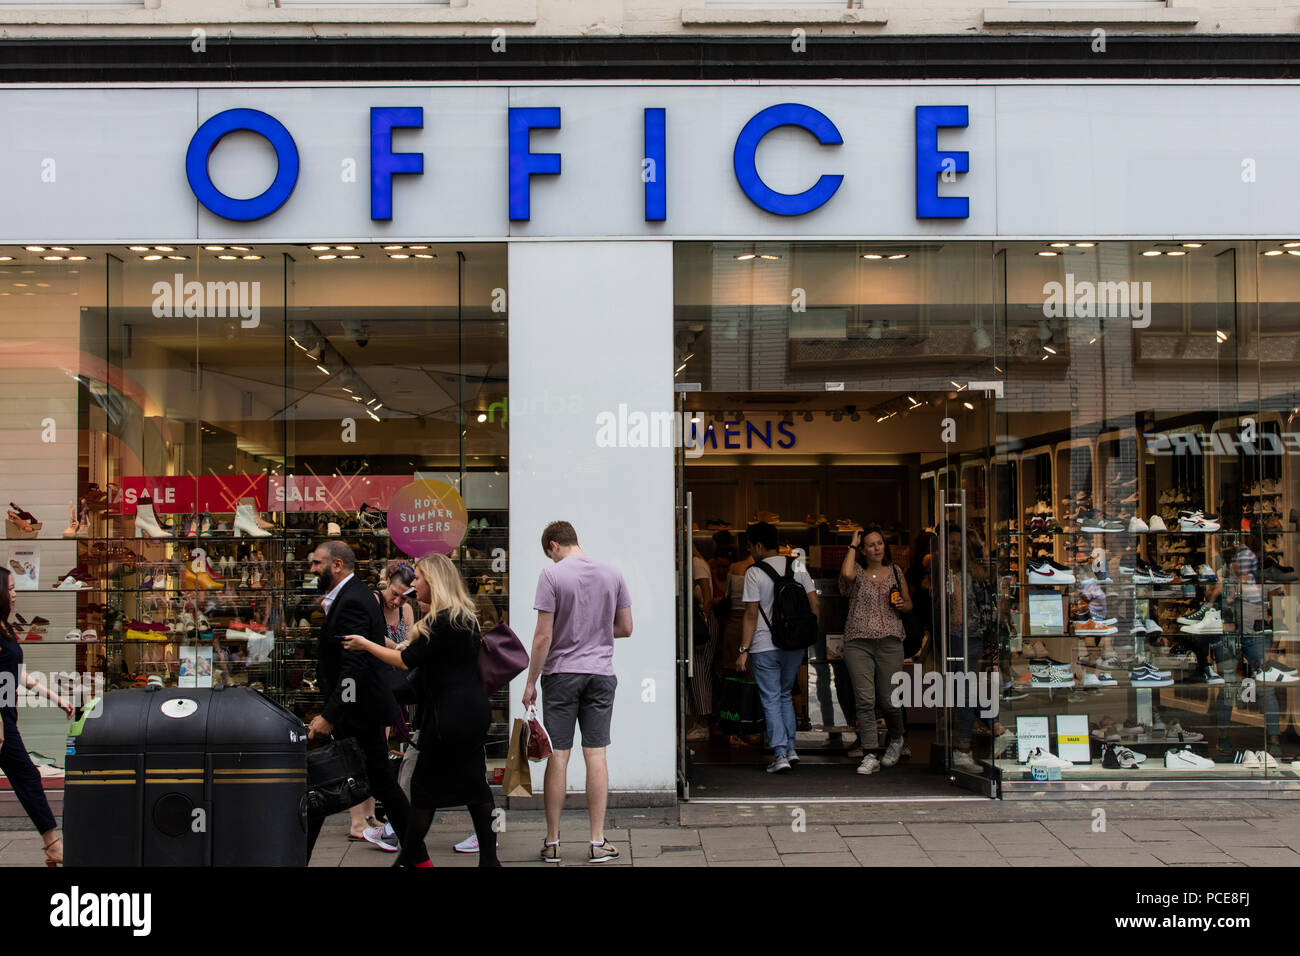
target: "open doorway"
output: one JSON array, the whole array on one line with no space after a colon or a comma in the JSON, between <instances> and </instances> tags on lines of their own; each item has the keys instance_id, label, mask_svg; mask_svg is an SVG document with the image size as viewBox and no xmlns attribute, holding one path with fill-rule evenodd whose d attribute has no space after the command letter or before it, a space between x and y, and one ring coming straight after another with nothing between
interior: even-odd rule
<instances>
[{"instance_id":1,"label":"open doorway","mask_svg":"<svg viewBox=\"0 0 1300 956\"><path fill-rule=\"evenodd\" d=\"M845 661L844 640L850 601L840 583L846 559L861 567L851 546L858 529L878 529L891 569L907 590L913 610L900 617L904 671L921 674L944 670L945 650L934 623L935 535L945 501L956 501L964 488L968 531L988 542L990 531L988 477L975 466L986 462L983 445L973 445L968 463L942 437L958 418L973 423L988 413L985 398L958 385L950 392L693 393L686 398L684 416L696 438L679 474L684 500L689 502L690 581L681 592L692 597L688 678L683 683L683 755L692 799L760 800L805 797L838 800L926 799L958 797L947 772L945 711L932 705L903 707L903 746L897 762L881 773L858 774L865 753L883 754L894 734L879 707L869 717L878 730L864 753L851 661ZM816 597L819 636L804 656L791 694L796 722L794 749L800 758L792 772L764 772L774 758L761 721L754 723L754 668L737 666L743 644L746 576L753 563L752 539L760 522L773 528L778 550L811 578ZM996 721L976 722L973 732L997 733Z\"/></svg>"}]
</instances>

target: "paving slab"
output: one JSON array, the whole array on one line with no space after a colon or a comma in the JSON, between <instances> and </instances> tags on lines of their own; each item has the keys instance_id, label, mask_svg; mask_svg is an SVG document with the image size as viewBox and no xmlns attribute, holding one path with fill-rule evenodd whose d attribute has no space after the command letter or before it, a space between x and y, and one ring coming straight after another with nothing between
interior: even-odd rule
<instances>
[{"instance_id":1,"label":"paving slab","mask_svg":"<svg viewBox=\"0 0 1300 956\"><path fill-rule=\"evenodd\" d=\"M945 867L1003 867L1008 866L1006 859L996 852L944 852L932 850L926 851L936 866Z\"/></svg>"},{"instance_id":2,"label":"paving slab","mask_svg":"<svg viewBox=\"0 0 1300 956\"><path fill-rule=\"evenodd\" d=\"M884 823L876 823L841 825L836 826L836 829L842 837L874 837L908 835L905 826L900 822Z\"/></svg>"},{"instance_id":3,"label":"paving slab","mask_svg":"<svg viewBox=\"0 0 1300 956\"><path fill-rule=\"evenodd\" d=\"M1039 856L1005 856L1004 858L1009 866L1031 868L1054 867L1074 867L1087 866L1087 863L1072 853L1063 849L1062 851L1049 855Z\"/></svg>"},{"instance_id":4,"label":"paving slab","mask_svg":"<svg viewBox=\"0 0 1300 956\"><path fill-rule=\"evenodd\" d=\"M1178 842L1174 843L1144 843L1144 849L1165 864L1186 863L1216 863L1225 864L1234 862L1233 858L1212 844Z\"/></svg>"},{"instance_id":5,"label":"paving slab","mask_svg":"<svg viewBox=\"0 0 1300 956\"><path fill-rule=\"evenodd\" d=\"M960 823L954 824L940 823L910 824L907 829L922 847L928 851L932 848L943 852L964 851L970 852L984 851L995 852L993 845L980 834L973 824Z\"/></svg>"},{"instance_id":6,"label":"paving slab","mask_svg":"<svg viewBox=\"0 0 1300 956\"><path fill-rule=\"evenodd\" d=\"M1251 867L1300 866L1300 853L1287 847L1257 846L1240 846L1235 848L1224 847L1225 851L1234 859Z\"/></svg>"},{"instance_id":7,"label":"paving slab","mask_svg":"<svg viewBox=\"0 0 1300 956\"><path fill-rule=\"evenodd\" d=\"M853 854L846 852L830 852L824 853L811 852L807 853L794 853L784 854L781 858L782 864L786 867L861 867L860 863Z\"/></svg>"},{"instance_id":8,"label":"paving slab","mask_svg":"<svg viewBox=\"0 0 1300 956\"><path fill-rule=\"evenodd\" d=\"M1147 852L1112 849L1091 849L1078 848L1073 851L1076 856L1090 866L1099 867L1158 867L1163 865L1162 861Z\"/></svg>"},{"instance_id":9,"label":"paving slab","mask_svg":"<svg viewBox=\"0 0 1300 956\"><path fill-rule=\"evenodd\" d=\"M802 831L793 831L788 827L769 827L769 834L778 852L782 854L829 853L842 853L847 851L844 839L833 826L811 826Z\"/></svg>"}]
</instances>

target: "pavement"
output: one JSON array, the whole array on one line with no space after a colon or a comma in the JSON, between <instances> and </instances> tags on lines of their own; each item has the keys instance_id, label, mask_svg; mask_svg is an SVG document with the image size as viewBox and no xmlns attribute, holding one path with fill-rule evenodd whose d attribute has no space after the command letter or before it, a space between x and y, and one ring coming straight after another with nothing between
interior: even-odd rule
<instances>
[{"instance_id":1,"label":"pavement","mask_svg":"<svg viewBox=\"0 0 1300 956\"><path fill-rule=\"evenodd\" d=\"M990 800L978 797L868 803L794 801L739 803L694 801L667 808L619 808L608 811L606 834L622 854L607 866L671 867L802 866L984 866L1219 867L1300 866L1300 799L1224 797L1213 799ZM349 841L346 814L327 820L313 854L311 867L389 867L395 857L367 843ZM536 859L546 831L541 810L507 810L500 816L499 857L506 866L552 866ZM466 811L446 811L437 815L426 842L436 866L476 866L478 857L453 853L451 846L473 831ZM43 866L40 836L30 830L0 830L0 867ZM585 866L588 827L584 810L571 810L564 815L560 866Z\"/></svg>"},{"instance_id":2,"label":"pavement","mask_svg":"<svg viewBox=\"0 0 1300 956\"><path fill-rule=\"evenodd\" d=\"M606 835L620 850L621 859L605 865L652 867L982 866L1223 867L1300 865L1300 800L1287 799L994 801L978 798L918 803L856 804L682 804L675 808L610 810ZM498 854L504 865L551 866L536 859L546 831L541 811L506 811ZM348 841L345 817L324 827L311 866L388 866L394 857L367 844ZM472 831L467 812L440 812L426 842L436 866L475 866L476 856L452 853L451 846ZM586 865L586 813L571 811L563 819L560 867Z\"/></svg>"}]
</instances>

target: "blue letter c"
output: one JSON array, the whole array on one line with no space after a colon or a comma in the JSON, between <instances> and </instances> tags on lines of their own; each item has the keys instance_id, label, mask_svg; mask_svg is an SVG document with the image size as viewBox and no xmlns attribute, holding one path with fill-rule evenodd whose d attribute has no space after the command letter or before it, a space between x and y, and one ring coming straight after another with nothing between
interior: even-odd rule
<instances>
[{"instance_id":1,"label":"blue letter c","mask_svg":"<svg viewBox=\"0 0 1300 956\"><path fill-rule=\"evenodd\" d=\"M842 137L832 121L818 110L802 104L786 103L767 108L752 117L742 130L736 142L733 161L737 181L750 200L764 210L780 215L791 216L806 214L825 204L837 190L843 181L843 175L822 175L813 186L801 193L791 194L778 192L765 185L757 173L755 155L759 143L768 132L782 126L797 126L810 131L822 145L842 145Z\"/></svg>"},{"instance_id":2,"label":"blue letter c","mask_svg":"<svg viewBox=\"0 0 1300 956\"><path fill-rule=\"evenodd\" d=\"M191 190L202 205L217 216L233 221L251 221L267 217L285 203L295 188L299 171L299 155L292 136L278 120L263 111L242 108L223 111L206 120L192 137L186 153L186 174ZM260 134L269 141L277 156L277 174L269 187L258 196L243 200L231 198L218 190L212 182L208 170L210 155L220 140L229 132L248 130Z\"/></svg>"}]
</instances>

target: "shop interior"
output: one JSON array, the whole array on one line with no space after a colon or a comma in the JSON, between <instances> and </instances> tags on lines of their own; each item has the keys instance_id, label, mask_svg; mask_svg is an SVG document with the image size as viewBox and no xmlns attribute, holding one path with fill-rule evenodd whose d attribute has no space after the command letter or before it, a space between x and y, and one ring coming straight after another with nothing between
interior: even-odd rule
<instances>
[{"instance_id":1,"label":"shop interior","mask_svg":"<svg viewBox=\"0 0 1300 956\"><path fill-rule=\"evenodd\" d=\"M721 552L746 558L745 525L764 518L776 524L784 551L805 557L824 609L821 634L795 684L801 763L791 774L767 775L763 736L736 734L683 680L683 768L692 797L734 799L805 795L868 799L940 793L957 774L948 758L956 707L908 709L908 760L866 779L853 773L859 760L833 657L842 618L835 572L854 527L878 524L899 563L911 562L918 536L937 527L945 501L953 524L963 517L995 583L996 650L971 668L999 679L998 720L975 719L972 749L981 776L1005 795L1107 781L1234 779L1282 784L1297 779L1300 737L1297 574L1300 473L1293 466L1300 401L1292 376L1300 347L1300 241L1264 243L1013 243L1009 244L687 243L677 252L677 381L688 418L717 438L681 455L681 500L690 503L691 542L715 573L715 595L726 603ZM1123 276L1134 298L1096 310L1080 298ZM715 676L726 671L725 641L708 650L696 639L692 661L711 658ZM800 436L791 448L761 440L769 420ZM943 670L932 633L922 671Z\"/></svg>"},{"instance_id":2,"label":"shop interior","mask_svg":"<svg viewBox=\"0 0 1300 956\"><path fill-rule=\"evenodd\" d=\"M464 538L453 551L486 626L506 617L508 595L508 388L504 245L321 245L38 247L0 249L0 319L7 331L1 350L10 443L3 479L9 508L6 561L20 583L18 608L28 667L47 674L100 674L103 689L136 686L248 686L307 720L323 703L314 665L316 632L324 618L309 566L310 549L325 536L344 538L357 554L359 576L381 589L390 560L411 561L390 532L386 506L398 489L421 477L449 485L463 502ZM66 719L34 708L24 722L26 740L55 769L61 766ZM505 698L495 700L489 763L503 767L509 731Z\"/></svg>"}]
</instances>

